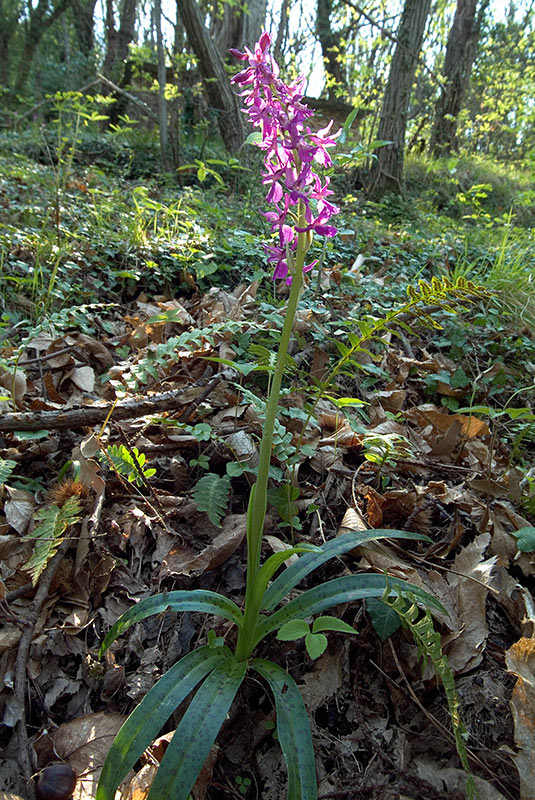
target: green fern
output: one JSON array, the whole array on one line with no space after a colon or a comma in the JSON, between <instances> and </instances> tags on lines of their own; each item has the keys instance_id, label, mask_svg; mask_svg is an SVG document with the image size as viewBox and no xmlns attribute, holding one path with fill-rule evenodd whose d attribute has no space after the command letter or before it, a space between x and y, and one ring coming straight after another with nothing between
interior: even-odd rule
<instances>
[{"instance_id":1,"label":"green fern","mask_svg":"<svg viewBox=\"0 0 535 800\"><path fill-rule=\"evenodd\" d=\"M121 443L120 445L111 445L106 449L107 456L117 473L127 478L129 482L134 483L139 487L146 485L147 479L155 474L156 470L153 468L144 469L144 465L146 461L146 454L139 452L137 447L132 447L130 451Z\"/></svg>"},{"instance_id":2,"label":"green fern","mask_svg":"<svg viewBox=\"0 0 535 800\"><path fill-rule=\"evenodd\" d=\"M0 485L5 483L12 472L16 465L16 462L11 460L7 460L0 458Z\"/></svg>"},{"instance_id":3,"label":"green fern","mask_svg":"<svg viewBox=\"0 0 535 800\"><path fill-rule=\"evenodd\" d=\"M61 543L66 530L78 521L81 508L79 500L76 496L70 496L60 508L56 505L47 506L39 510L35 516L38 523L32 532L25 539L34 541L34 547L32 555L23 568L30 573L34 585Z\"/></svg>"},{"instance_id":4,"label":"green fern","mask_svg":"<svg viewBox=\"0 0 535 800\"><path fill-rule=\"evenodd\" d=\"M394 597L390 596L391 588L388 584L382 599L388 607L396 612L400 618L403 626L409 629L417 645L424 669L429 658L432 662L436 673L443 685L447 701L457 752L462 765L466 773L466 789L468 800L475 800L477 794L474 778L469 765L466 746L466 741L468 734L461 717L459 700L455 685L454 676L446 656L442 651L440 634L434 629L433 621L429 610L422 616L413 594L400 592Z\"/></svg>"},{"instance_id":5,"label":"green fern","mask_svg":"<svg viewBox=\"0 0 535 800\"><path fill-rule=\"evenodd\" d=\"M230 479L227 475L222 477L214 473L208 473L198 481L193 491L193 496L199 511L207 513L208 517L214 525L221 528L221 521L226 511L229 499L230 489Z\"/></svg>"}]
</instances>

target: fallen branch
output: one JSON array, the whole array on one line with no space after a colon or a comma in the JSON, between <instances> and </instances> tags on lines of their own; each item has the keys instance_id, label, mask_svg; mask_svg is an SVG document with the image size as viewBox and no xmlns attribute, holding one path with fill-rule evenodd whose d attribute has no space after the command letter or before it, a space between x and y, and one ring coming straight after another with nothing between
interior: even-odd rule
<instances>
[{"instance_id":1,"label":"fallen branch","mask_svg":"<svg viewBox=\"0 0 535 800\"><path fill-rule=\"evenodd\" d=\"M157 116L148 105L141 101L133 95L120 87L99 72L97 72L98 78L105 84L112 88L115 92L124 96L131 102L140 108L157 124L159 122Z\"/></svg>"},{"instance_id":2,"label":"fallen branch","mask_svg":"<svg viewBox=\"0 0 535 800\"><path fill-rule=\"evenodd\" d=\"M32 412L16 412L4 414L0 419L0 431L5 432L71 429L72 430L93 426L103 422L112 408L112 404L95 406L86 406L64 410ZM114 420L119 420L159 413L168 410L174 410L190 404L192 399L189 386L187 390L176 390L137 400L130 400L117 404L113 410L112 416Z\"/></svg>"}]
</instances>

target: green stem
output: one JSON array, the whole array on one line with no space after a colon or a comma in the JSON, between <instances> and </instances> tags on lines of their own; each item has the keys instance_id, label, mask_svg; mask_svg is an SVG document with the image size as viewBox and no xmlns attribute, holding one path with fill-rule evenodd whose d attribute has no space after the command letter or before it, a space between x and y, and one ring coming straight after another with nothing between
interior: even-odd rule
<instances>
[{"instance_id":1,"label":"green stem","mask_svg":"<svg viewBox=\"0 0 535 800\"><path fill-rule=\"evenodd\" d=\"M278 350L277 359L266 409L264 428L260 446L258 472L257 479L251 490L247 518L247 573L244 618L238 637L235 656L238 661L248 659L254 646L254 635L263 596L257 590L257 578L260 567L261 548L264 524L267 508L267 494L274 428L286 358L302 285L304 260L310 243L310 236L305 233L299 233L294 267L292 271L292 282ZM299 227L305 227L304 210L300 208Z\"/></svg>"}]
</instances>

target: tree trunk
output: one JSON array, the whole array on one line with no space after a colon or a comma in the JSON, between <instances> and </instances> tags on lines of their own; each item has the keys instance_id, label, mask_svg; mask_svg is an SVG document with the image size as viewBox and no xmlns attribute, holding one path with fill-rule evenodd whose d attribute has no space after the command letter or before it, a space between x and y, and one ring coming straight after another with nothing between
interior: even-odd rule
<instances>
[{"instance_id":1,"label":"tree trunk","mask_svg":"<svg viewBox=\"0 0 535 800\"><path fill-rule=\"evenodd\" d=\"M333 0L317 0L316 11L316 31L321 47L326 77L326 86L329 99L334 99L337 95L337 88L343 89L346 97L348 93L347 83L340 60L336 55L341 52L340 34L332 31L331 20L333 8Z\"/></svg>"},{"instance_id":2,"label":"tree trunk","mask_svg":"<svg viewBox=\"0 0 535 800\"><path fill-rule=\"evenodd\" d=\"M24 42L17 72L17 76L13 92L15 95L21 93L28 77L33 60L39 43L44 33L65 11L71 5L73 0L58 0L51 12L47 15L49 4L48 0L39 0L37 7L29 9L29 15L26 22Z\"/></svg>"},{"instance_id":3,"label":"tree trunk","mask_svg":"<svg viewBox=\"0 0 535 800\"><path fill-rule=\"evenodd\" d=\"M242 50L245 45L252 48L259 39L264 27L267 7L267 0L249 0L246 11L242 9L233 2L224 2L221 16L213 18L210 32L218 52L223 61L228 57L228 49L233 48Z\"/></svg>"},{"instance_id":4,"label":"tree trunk","mask_svg":"<svg viewBox=\"0 0 535 800\"><path fill-rule=\"evenodd\" d=\"M0 85L8 88L10 81L10 43L19 21L22 10L20 3L9 0L0 0Z\"/></svg>"},{"instance_id":5,"label":"tree trunk","mask_svg":"<svg viewBox=\"0 0 535 800\"><path fill-rule=\"evenodd\" d=\"M431 4L431 0L405 0L397 36L397 44L394 52L384 95L377 138L392 143L377 149L377 161L371 172L370 195L377 198L389 191L401 194L402 188L405 134L410 97Z\"/></svg>"},{"instance_id":6,"label":"tree trunk","mask_svg":"<svg viewBox=\"0 0 535 800\"><path fill-rule=\"evenodd\" d=\"M237 97L234 93L220 57L206 29L198 6L195 0L178 0L178 8L190 45L198 60L201 73L204 80L205 88L211 106L217 110L219 119L219 128L225 145L229 152L236 152L243 143L244 139L240 108Z\"/></svg>"},{"instance_id":7,"label":"tree trunk","mask_svg":"<svg viewBox=\"0 0 535 800\"><path fill-rule=\"evenodd\" d=\"M77 43L83 56L89 57L93 51L94 45L94 16L96 0L73 0L73 14L72 14Z\"/></svg>"},{"instance_id":8,"label":"tree trunk","mask_svg":"<svg viewBox=\"0 0 535 800\"><path fill-rule=\"evenodd\" d=\"M168 172L167 150L168 146L167 121L167 104L165 95L166 81L166 76L165 53L163 43L161 19L162 17L161 0L154 0L154 17L156 30L157 48L158 78L158 109L160 149L163 172Z\"/></svg>"},{"instance_id":9,"label":"tree trunk","mask_svg":"<svg viewBox=\"0 0 535 800\"><path fill-rule=\"evenodd\" d=\"M430 142L430 150L435 157L458 150L457 133L457 119L465 95L476 54L483 16L489 4L489 0L481 0L479 12L476 16L478 0L457 0L457 6L452 26L448 37L444 67L444 84L437 104Z\"/></svg>"},{"instance_id":10,"label":"tree trunk","mask_svg":"<svg viewBox=\"0 0 535 800\"><path fill-rule=\"evenodd\" d=\"M103 74L119 86L124 86L128 81L125 67L130 43L134 40L138 0L123 0L120 9L119 28L116 29L113 0L106 0L106 18L105 22L106 38L106 53L102 69ZM114 103L107 108L108 120L108 125L117 125L119 121L119 116L125 112L127 104L125 96L116 94Z\"/></svg>"}]
</instances>

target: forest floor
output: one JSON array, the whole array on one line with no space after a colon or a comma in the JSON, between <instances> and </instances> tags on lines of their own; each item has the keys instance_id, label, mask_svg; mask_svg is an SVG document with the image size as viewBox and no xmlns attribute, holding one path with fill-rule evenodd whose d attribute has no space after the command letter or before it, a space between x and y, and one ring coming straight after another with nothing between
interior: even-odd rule
<instances>
[{"instance_id":1,"label":"forest floor","mask_svg":"<svg viewBox=\"0 0 535 800\"><path fill-rule=\"evenodd\" d=\"M167 613L132 626L99 661L98 646L117 617L149 594L176 589L202 588L221 592L241 604L244 595L246 506L262 427L262 404L286 290L266 292L250 263L257 236L237 228L212 205L217 236L208 242L198 218L174 213L176 244L172 246L170 205L156 192L133 192L128 214L137 214L144 238L122 254L116 247L124 220L115 219L115 248L93 227L90 242L83 227L99 192L108 192L110 216L119 191L82 172L69 189L73 210L58 225L56 272L46 266L36 224L51 179L41 172L34 181L5 159L0 184L0 201L10 221L2 226L4 339L1 351L0 484L0 670L1 752L0 791L29 796L24 776L58 760L68 762L78 774L74 800L94 799L100 766L121 723L161 675L212 630L232 644L234 633L227 623L195 613ZM318 571L313 582L356 572L388 572L436 595L445 610L432 615L455 679L469 760L481 800L527 800L534 782L535 642L533 531L520 540L512 534L532 525L535 507L529 461L534 421L528 394L512 394L532 380L535 346L530 333L490 297L476 297L455 312L430 309L442 329L428 329L411 318L412 330L386 327L372 352L357 351L310 414L314 391L344 350L336 347L358 329L357 320L403 304L404 286L450 266L451 250L409 233L347 224L339 244L307 287L298 315L274 455L272 492L265 532L265 556L303 540L317 545L349 531L386 528L425 534L428 541L386 539L368 544ZM330 634L326 652L312 662L302 642L265 641L259 651L290 671L302 692L312 725L320 798L391 800L464 798L466 790L445 695L430 661L424 666L412 634L381 615L377 604L358 602L335 610L359 635ZM285 799L286 771L274 730L274 708L264 685L252 678L244 684L192 794L194 800ZM179 708L121 790L122 800L143 800L181 712ZM70 526L54 558L47 549L46 510L77 496L80 519ZM170 253L183 269L180 288L172 288L171 267L157 289L137 274L162 269L161 252ZM208 476L224 490L219 503L209 504L197 484ZM146 221L165 217L166 240ZM185 248L197 271L186 272ZM40 524L42 549L34 542Z\"/></svg>"}]
</instances>

